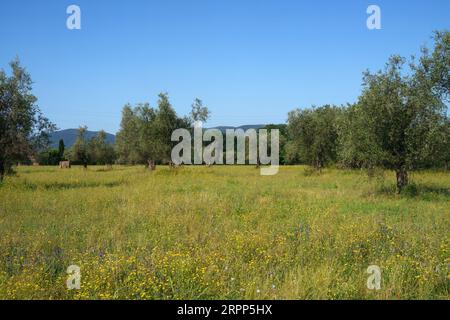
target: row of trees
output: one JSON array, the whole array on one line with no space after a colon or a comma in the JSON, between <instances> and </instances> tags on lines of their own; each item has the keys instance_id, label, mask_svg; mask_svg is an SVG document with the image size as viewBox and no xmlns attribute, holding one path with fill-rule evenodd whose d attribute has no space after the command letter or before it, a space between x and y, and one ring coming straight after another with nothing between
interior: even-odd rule
<instances>
[{"instance_id":1,"label":"row of trees","mask_svg":"<svg viewBox=\"0 0 450 320\"><path fill-rule=\"evenodd\" d=\"M55 149L51 148L47 150L39 152L38 159L39 164L44 165L56 165L60 163L58 162L65 160L65 147L64 140L60 138L58 149Z\"/></svg>"},{"instance_id":2,"label":"row of trees","mask_svg":"<svg viewBox=\"0 0 450 320\"><path fill-rule=\"evenodd\" d=\"M171 135L174 130L183 128L189 129L195 121L206 121L209 116L209 111L203 104L201 100L195 98L190 115L182 118L178 116L169 101L167 93L159 93L158 105L156 109L150 107L148 103L138 105L134 108L127 104L123 109L120 130L116 137L116 150L119 163L126 164L133 164L146 163L150 166L153 162L168 164L171 160L171 153L173 146L177 143L171 142Z\"/></svg>"},{"instance_id":3,"label":"row of trees","mask_svg":"<svg viewBox=\"0 0 450 320\"><path fill-rule=\"evenodd\" d=\"M13 172L12 167L18 163L29 163L33 160L38 160L43 164L54 165L63 160L68 160L86 167L89 164L111 164L115 162L136 164L154 161L165 163L169 163L172 146L171 137L173 130L180 128L191 128L193 121L206 121L209 116L209 112L199 99L195 99L190 116L179 118L170 103L167 94L163 93L159 94L158 109L153 109L147 104L141 104L134 108L128 105L124 107L121 129L117 136L117 142L115 146L107 143L106 134L103 130L96 136L88 140L86 136L87 127L80 127L75 144L70 149L65 150L64 142L60 140L59 149L48 149L50 134L58 128L44 116L37 104L37 99L32 93L32 80L26 69L20 65L20 61L16 59L10 63L11 71L9 76L4 70L0 70L0 182L5 175Z\"/></svg>"},{"instance_id":4,"label":"row of trees","mask_svg":"<svg viewBox=\"0 0 450 320\"><path fill-rule=\"evenodd\" d=\"M363 79L363 88L361 96L355 104L343 107L325 106L308 110L296 110L289 113L287 130L288 140L286 151L288 162L305 162L319 169L328 163L339 163L343 166L354 168L366 168L381 167L395 171L397 178L397 186L399 191L408 184L408 171L416 168L445 165L448 169L450 158L450 120L447 114L447 106L449 102L450 32L435 32L435 46L432 52L425 48L417 62L413 57L409 62L400 56L391 56L384 69L375 73L365 72Z\"/></svg>"},{"instance_id":5,"label":"row of trees","mask_svg":"<svg viewBox=\"0 0 450 320\"><path fill-rule=\"evenodd\" d=\"M363 79L363 90L356 103L338 107L328 105L310 109L298 109L288 113L288 125L268 126L267 129L280 128L280 163L307 163L319 170L328 164L338 164L343 167L354 168L371 168L380 167L396 171L398 191L408 184L408 171L419 168L444 166L448 167L450 160L450 120L446 112L449 101L450 39L450 31L443 31L434 33L434 50L423 48L420 58L407 60L399 56L391 56L384 69L375 73L365 72ZM191 128L195 121L207 121L209 112L200 99L195 99L190 116L179 117L171 105L167 94L160 93L157 108L151 108L148 103L132 106L126 105L122 112L121 126L114 146L107 144L104 131L88 141L86 137L86 127L80 128L77 140L69 150L51 150L44 154L50 163L64 158L85 165L91 164L110 164L114 162L131 164L146 163L151 167L155 163L170 163L171 151L175 143L171 141L171 134L177 128ZM46 148L50 132L56 129L54 125L42 115L31 92L31 78L15 59L11 64L11 76L0 70L0 181L14 163L27 160Z\"/></svg>"},{"instance_id":6,"label":"row of trees","mask_svg":"<svg viewBox=\"0 0 450 320\"><path fill-rule=\"evenodd\" d=\"M62 161L69 160L74 164L79 164L87 167L87 165L112 165L116 160L116 153L113 145L107 142L107 136L106 132L102 130L96 135L89 139L86 138L87 127L80 127L78 130L77 138L72 147L66 150L63 138L59 142L58 149L50 148L44 151L39 152L37 159L36 159L40 165L58 165Z\"/></svg>"},{"instance_id":7,"label":"row of trees","mask_svg":"<svg viewBox=\"0 0 450 320\"><path fill-rule=\"evenodd\" d=\"M79 127L77 138L73 146L64 153L64 158L76 164L81 164L86 168L88 164L97 165L111 165L115 162L116 156L114 146L107 142L106 132L102 130L95 136L88 140L86 137L87 127Z\"/></svg>"},{"instance_id":8,"label":"row of trees","mask_svg":"<svg viewBox=\"0 0 450 320\"><path fill-rule=\"evenodd\" d=\"M448 31L434 33L434 49L430 52L426 47L417 61L413 58L409 61L399 56L392 56L383 69L375 73L365 72L363 78L363 90L356 103L338 107L329 105L307 109L298 109L288 113L288 125L269 125L267 129L279 128L281 135L280 148L280 163L289 164L306 163L319 170L325 166L333 164L348 168L370 168L381 167L395 171L397 178L397 186L399 191L408 184L408 171L419 168L448 166L450 159L450 121L446 112L449 99L450 39ZM174 144L170 140L171 133L178 128L191 128L193 121L200 120L205 121L209 115L208 109L203 106L200 100L195 100L190 117L179 118L170 104L167 94L160 94L157 109L150 108L148 104L141 104L133 108L128 105L123 108L121 128L117 138L116 150L119 163L137 164L155 160L161 163L170 162L170 154Z\"/></svg>"}]
</instances>

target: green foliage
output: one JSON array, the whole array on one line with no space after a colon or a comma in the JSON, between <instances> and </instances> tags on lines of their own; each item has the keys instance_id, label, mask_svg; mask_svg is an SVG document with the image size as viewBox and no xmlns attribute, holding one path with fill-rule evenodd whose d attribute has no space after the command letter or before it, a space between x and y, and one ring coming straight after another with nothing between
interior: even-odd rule
<instances>
[{"instance_id":1,"label":"green foliage","mask_svg":"<svg viewBox=\"0 0 450 320\"><path fill-rule=\"evenodd\" d=\"M39 150L45 149L48 145L49 135L56 127L46 118L42 114L39 108L36 104L37 99L32 93L32 81L30 76L23 67L21 67L18 58L10 63L11 73L9 77L4 70L0 70L0 180L2 180L5 174L11 171L11 167L15 162L26 161L32 156L36 155Z\"/></svg>"},{"instance_id":2,"label":"green foliage","mask_svg":"<svg viewBox=\"0 0 450 320\"><path fill-rule=\"evenodd\" d=\"M78 131L77 138L74 144L66 154L66 158L75 163L82 164L86 168L90 161L90 157L88 147L88 142L86 136L87 127L85 126L79 128Z\"/></svg>"},{"instance_id":3,"label":"green foliage","mask_svg":"<svg viewBox=\"0 0 450 320\"><path fill-rule=\"evenodd\" d=\"M325 113L315 110L296 110L289 114L288 127L289 136L286 145L286 158L289 163L308 163L321 168L325 158L329 164L337 158L341 166L349 168L366 168L373 170L376 166L396 171L398 179L397 184L400 191L408 182L408 171L413 169L448 166L450 157L450 126L446 110L449 99L450 41L450 32L445 30L434 33L434 50L423 48L421 58L416 62L414 58L406 65L406 59L395 55L390 58L384 69L375 73L365 72L363 80L363 91L357 102L342 108L332 116L327 117Z\"/></svg>"},{"instance_id":4,"label":"green foliage","mask_svg":"<svg viewBox=\"0 0 450 320\"><path fill-rule=\"evenodd\" d=\"M169 163L171 156L171 151L174 144L171 140L172 133L175 129L184 128L189 128L191 123L189 118L179 118L171 105L167 94L162 92L159 96L158 109L151 108L148 103L140 104L134 109L128 105L123 108L122 116L121 129L117 135L116 148L120 163L129 164L146 163L151 160L161 163Z\"/></svg>"},{"instance_id":5,"label":"green foliage","mask_svg":"<svg viewBox=\"0 0 450 320\"><path fill-rule=\"evenodd\" d=\"M112 165L115 160L115 154L114 147L106 141L106 131L101 130L96 136L92 137L88 144L88 151L90 163L100 165Z\"/></svg>"},{"instance_id":6,"label":"green foliage","mask_svg":"<svg viewBox=\"0 0 450 320\"><path fill-rule=\"evenodd\" d=\"M279 130L279 160L281 165L287 164L289 163L287 153L287 149L286 151L288 140L288 136L287 125L285 124L270 124L266 126L265 125L264 129L268 130L268 135L267 142L271 141L270 129L271 130L275 129ZM271 146L269 145L268 149L268 153L272 152L271 151Z\"/></svg>"},{"instance_id":7,"label":"green foliage","mask_svg":"<svg viewBox=\"0 0 450 320\"><path fill-rule=\"evenodd\" d=\"M325 165L336 161L337 155L337 143L338 133L337 120L340 113L340 108L327 105L322 107L303 110L298 109L289 113L288 118L288 132L291 142L288 148L290 154L289 157L295 159L296 157L305 163L312 165L315 169L320 169Z\"/></svg>"},{"instance_id":8,"label":"green foliage","mask_svg":"<svg viewBox=\"0 0 450 320\"><path fill-rule=\"evenodd\" d=\"M291 111L288 116L288 138L284 148L287 163L306 163L318 168L336 161L344 168L366 168L373 170L377 167L394 170L398 179L397 184L400 191L408 182L408 171L413 169L448 166L450 155L449 119L446 115L446 104L449 100L450 40L450 31L441 31L434 34L434 50L423 48L421 57L417 62L413 57L407 66L406 59L395 55L390 58L384 69L375 73L365 72L363 79L363 89L357 103L339 108L326 106L318 109L300 110Z\"/></svg>"},{"instance_id":9,"label":"green foliage","mask_svg":"<svg viewBox=\"0 0 450 320\"><path fill-rule=\"evenodd\" d=\"M75 164L81 164L86 168L88 164L99 165L112 165L115 161L115 155L114 146L109 144L106 139L106 133L103 129L95 136L88 140L87 141L86 135L87 127L80 127L78 131L78 136L73 146L65 153L65 157Z\"/></svg>"},{"instance_id":10,"label":"green foliage","mask_svg":"<svg viewBox=\"0 0 450 320\"><path fill-rule=\"evenodd\" d=\"M139 109L135 111L128 103L122 110L122 118L119 131L116 136L116 142L115 147L118 158L118 162L124 164L136 164L142 162L139 152L140 134L142 126L140 124L141 121L136 113L144 108L148 110L146 118L140 119L143 121L152 121L151 110L149 110L148 105L144 105Z\"/></svg>"},{"instance_id":11,"label":"green foliage","mask_svg":"<svg viewBox=\"0 0 450 320\"><path fill-rule=\"evenodd\" d=\"M49 149L45 151L41 151L38 155L37 159L39 164L42 165L52 165L50 166L58 165L60 161L64 160L65 150L65 145L63 139L59 139L58 149Z\"/></svg>"},{"instance_id":12,"label":"green foliage","mask_svg":"<svg viewBox=\"0 0 450 320\"><path fill-rule=\"evenodd\" d=\"M180 119L171 105L169 101L167 93L160 93L158 103L158 108L155 112L155 117L153 125L153 136L145 136L144 139L153 139L154 143L154 151L156 155L156 160L165 163L170 162L172 148L175 144L171 142L171 136L173 131L180 128L189 128L189 120L185 119Z\"/></svg>"},{"instance_id":13,"label":"green foliage","mask_svg":"<svg viewBox=\"0 0 450 320\"><path fill-rule=\"evenodd\" d=\"M64 140L62 139L60 139L59 142L58 150L59 160L64 160L65 147Z\"/></svg>"},{"instance_id":14,"label":"green foliage","mask_svg":"<svg viewBox=\"0 0 450 320\"><path fill-rule=\"evenodd\" d=\"M338 157L341 167L348 168L362 168L373 169L377 164L374 155L376 151L373 147L375 145L373 136L365 129L366 119L362 116L361 107L359 104L353 104L343 108L341 116L339 120Z\"/></svg>"},{"instance_id":15,"label":"green foliage","mask_svg":"<svg viewBox=\"0 0 450 320\"><path fill-rule=\"evenodd\" d=\"M38 158L38 163L41 165L58 165L61 160L59 150L55 149L49 149L49 150L42 152L39 153Z\"/></svg>"},{"instance_id":16,"label":"green foliage","mask_svg":"<svg viewBox=\"0 0 450 320\"><path fill-rule=\"evenodd\" d=\"M422 48L422 55L420 59L420 63L416 65L412 65L412 67L416 73L416 77L421 86L426 86L428 90L432 90L434 94L443 100L449 102L450 96L450 36L450 31L446 30L441 31L436 31L433 36L434 44L434 48L432 54L427 47Z\"/></svg>"},{"instance_id":17,"label":"green foliage","mask_svg":"<svg viewBox=\"0 0 450 320\"><path fill-rule=\"evenodd\" d=\"M397 186L399 193L408 183L408 171L419 167L425 163L435 163L438 159L439 150L445 152L445 139L441 139L445 133L446 123L445 113L446 107L444 100L448 95L448 87L445 91L445 86L448 82L448 78L443 71L445 67L448 74L448 61L450 57L449 44L439 43L443 39L448 42L448 37L443 34L437 34L434 53L428 56L428 50L423 49L423 55L419 64L415 64L414 60L409 63L410 69L405 67L405 59L398 56L392 56L384 69L373 74L366 72L363 79L363 91L357 104L348 108L345 113L346 117L342 122L340 154L344 163L349 166L381 166L395 171L397 175Z\"/></svg>"},{"instance_id":18,"label":"green foliage","mask_svg":"<svg viewBox=\"0 0 450 320\"><path fill-rule=\"evenodd\" d=\"M208 120L210 116L210 112L206 106L203 106L203 102L199 99L197 97L192 105L192 109L190 114L190 118L192 122L200 121L204 123Z\"/></svg>"}]
</instances>

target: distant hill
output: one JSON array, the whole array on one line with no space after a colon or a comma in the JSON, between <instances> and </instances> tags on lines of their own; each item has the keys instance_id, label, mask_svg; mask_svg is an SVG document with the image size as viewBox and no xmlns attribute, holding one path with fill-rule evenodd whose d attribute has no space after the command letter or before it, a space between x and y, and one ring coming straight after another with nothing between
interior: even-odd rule
<instances>
[{"instance_id":1,"label":"distant hill","mask_svg":"<svg viewBox=\"0 0 450 320\"><path fill-rule=\"evenodd\" d=\"M67 130L62 130L54 132L50 137L50 146L53 148L58 148L60 138L61 139L63 139L66 148L69 148L75 143L77 135L78 130L76 129L65 129ZM106 133L106 138L107 142L113 144L115 141L115 135L108 133ZM95 131L86 131L86 139L90 139L99 133Z\"/></svg>"},{"instance_id":2,"label":"distant hill","mask_svg":"<svg viewBox=\"0 0 450 320\"><path fill-rule=\"evenodd\" d=\"M54 132L50 137L50 146L53 148L58 148L60 138L64 140L65 146L66 148L70 148L74 144L76 140L78 129L65 129L67 130L62 130ZM218 126L209 129L218 129L224 133L228 129L243 129L244 131L250 129L254 129L259 130L267 125L257 124L259 125L245 125L237 127L229 126ZM115 135L108 133L106 137L108 143L115 144ZM99 133L96 131L86 131L86 137L88 140Z\"/></svg>"}]
</instances>

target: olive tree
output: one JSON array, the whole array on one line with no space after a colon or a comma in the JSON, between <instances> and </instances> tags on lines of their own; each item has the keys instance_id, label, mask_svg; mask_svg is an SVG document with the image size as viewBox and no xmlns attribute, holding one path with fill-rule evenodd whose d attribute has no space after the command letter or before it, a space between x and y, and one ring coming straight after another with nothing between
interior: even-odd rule
<instances>
[{"instance_id":1,"label":"olive tree","mask_svg":"<svg viewBox=\"0 0 450 320\"><path fill-rule=\"evenodd\" d=\"M27 161L31 156L36 156L39 151L47 148L49 143L49 134L57 128L42 114L36 103L37 99L32 93L32 81L30 76L27 72L20 64L19 60L17 59L10 63L11 73L9 76L4 70L0 70L0 181L4 179L5 174L12 172L12 167L14 163L21 161Z\"/></svg>"},{"instance_id":2,"label":"olive tree","mask_svg":"<svg viewBox=\"0 0 450 320\"><path fill-rule=\"evenodd\" d=\"M317 108L300 110L298 109L293 111L288 114L288 124L287 129L290 140L288 148L291 158L294 158L293 153L297 154L301 162L307 163L319 170L327 164L335 161L337 152L337 133L338 135L337 119L340 112L339 108L327 105Z\"/></svg>"},{"instance_id":3,"label":"olive tree","mask_svg":"<svg viewBox=\"0 0 450 320\"><path fill-rule=\"evenodd\" d=\"M358 161L375 165L395 171L398 193L409 184L408 172L416 168L425 161L432 162L436 156L431 147L445 126L446 100L448 96L448 74L450 57L449 40L448 32L435 34L435 49L430 55L425 48L418 63L413 59L408 66L405 59L399 56L392 56L383 69L375 73L365 72L363 80L363 90L356 105L349 113L352 117L351 124L348 128L352 133L353 143L347 139L347 147L351 146L354 150L353 154ZM358 140L366 143L357 145Z\"/></svg>"}]
</instances>

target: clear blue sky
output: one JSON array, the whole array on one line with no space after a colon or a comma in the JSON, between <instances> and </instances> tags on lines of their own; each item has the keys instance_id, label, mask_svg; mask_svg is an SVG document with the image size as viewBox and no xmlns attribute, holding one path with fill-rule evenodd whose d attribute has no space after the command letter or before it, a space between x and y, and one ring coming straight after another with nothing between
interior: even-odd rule
<instances>
[{"instance_id":1,"label":"clear blue sky","mask_svg":"<svg viewBox=\"0 0 450 320\"><path fill-rule=\"evenodd\" d=\"M450 29L450 0L348 0L344 1L304 0L133 0L127 1L107 0L2 0L0 4L0 68L6 68L9 61L18 56L31 74L35 83L34 92L44 113L62 129L86 125L92 130L104 129L114 134L119 128L122 106L127 103L149 102L156 107L157 93L167 91L178 114L187 114L194 97L202 98L213 113L208 126L285 122L289 110L330 103L339 104L355 101L361 90L361 74L366 69L376 70L383 66L389 55L395 53L407 56L417 52L421 45L429 43L432 31L438 29ZM80 5L82 13L82 30L72 32L66 28L66 7L71 4ZM382 30L369 31L366 27L366 10L369 4L378 4L382 11Z\"/></svg>"}]
</instances>

